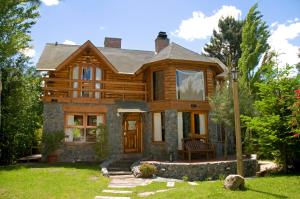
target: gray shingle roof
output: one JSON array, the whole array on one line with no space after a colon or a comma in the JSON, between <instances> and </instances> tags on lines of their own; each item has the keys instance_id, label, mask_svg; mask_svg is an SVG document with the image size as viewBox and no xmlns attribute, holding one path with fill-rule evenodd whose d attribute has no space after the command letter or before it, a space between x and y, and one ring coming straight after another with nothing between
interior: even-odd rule
<instances>
[{"instance_id":1,"label":"gray shingle roof","mask_svg":"<svg viewBox=\"0 0 300 199\"><path fill-rule=\"evenodd\" d=\"M108 60L120 73L133 73L141 67L148 60L154 56L154 52L152 51L131 50L125 49L97 47L97 48ZM57 66L63 62L66 59L80 47L79 45L50 44L48 43L45 47L41 56L37 64L37 70L55 70Z\"/></svg>"},{"instance_id":2,"label":"gray shingle roof","mask_svg":"<svg viewBox=\"0 0 300 199\"><path fill-rule=\"evenodd\" d=\"M219 60L215 58L211 58L197 53L183 47L175 43L171 43L170 45L165 48L157 54L154 53L156 52L150 51L134 50L113 48L101 47L96 47L118 71L120 73L124 73L133 74L145 64L148 63L169 59L181 60L198 61L210 63L217 63L225 72L228 68ZM48 43L45 47L39 60L37 64L37 70L54 70L66 59L80 47L79 45L71 45L57 44L57 45ZM227 71L223 75L227 75Z\"/></svg>"},{"instance_id":3,"label":"gray shingle roof","mask_svg":"<svg viewBox=\"0 0 300 199\"><path fill-rule=\"evenodd\" d=\"M194 61L198 61L211 63L215 63L215 61L207 56L201 55L195 52L185 48L173 42L168 46L166 47L153 57L149 62L153 62L162 60L167 59L183 60Z\"/></svg>"}]
</instances>

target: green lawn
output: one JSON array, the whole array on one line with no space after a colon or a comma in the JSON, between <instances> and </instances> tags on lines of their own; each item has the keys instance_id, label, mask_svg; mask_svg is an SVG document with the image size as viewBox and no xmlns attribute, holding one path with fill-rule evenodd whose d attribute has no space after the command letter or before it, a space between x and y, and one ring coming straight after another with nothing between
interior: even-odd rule
<instances>
[{"instance_id":1,"label":"green lawn","mask_svg":"<svg viewBox=\"0 0 300 199\"><path fill-rule=\"evenodd\" d=\"M109 179L102 177L100 174L98 165L72 164L58 164L54 165L40 164L33 165L20 165L16 166L0 167L0 198L10 199L14 198L23 199L21 198L35 199L70 198L74 199L78 198L91 199L98 195L113 195L101 193L103 189L107 189ZM164 193L159 193L145 198L177 198L181 199L204 198L253 198L257 199L264 198L291 198L300 199L300 175L287 175L285 176L277 175L269 177L249 179L246 180L246 190L242 191L229 191L222 188L223 182L219 181L211 182L198 182L199 186L192 186L185 182L175 184L175 189ZM130 196L137 199L137 194L143 192L162 189L166 189L166 183L153 183L144 187L133 188L134 194L115 194L115 196Z\"/></svg>"},{"instance_id":2,"label":"green lawn","mask_svg":"<svg viewBox=\"0 0 300 199\"><path fill-rule=\"evenodd\" d=\"M10 199L14 198L19 199L25 198L32 199L45 199L64 198L68 199L83 198L94 198L97 194L101 193L102 189L107 187L109 180L101 176L99 168L99 164L90 165L80 164L58 164L54 165L40 164L34 164L36 165L0 167L0 198Z\"/></svg>"}]
</instances>

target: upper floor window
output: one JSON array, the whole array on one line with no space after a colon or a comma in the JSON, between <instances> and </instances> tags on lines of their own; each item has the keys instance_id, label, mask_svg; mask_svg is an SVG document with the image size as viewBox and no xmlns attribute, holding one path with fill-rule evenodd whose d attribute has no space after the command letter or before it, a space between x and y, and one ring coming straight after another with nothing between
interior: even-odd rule
<instances>
[{"instance_id":1,"label":"upper floor window","mask_svg":"<svg viewBox=\"0 0 300 199\"><path fill-rule=\"evenodd\" d=\"M93 92L89 90L100 89L101 89L101 85L100 81L102 80L102 71L100 68L93 66L81 66L75 65L73 68L72 77L73 75L73 80L77 80L73 82L73 88L75 89L73 92L73 97L77 98L78 96L83 97L87 97L91 98L95 97L97 99L101 98L101 93L96 91L97 92ZM92 82L92 80L96 80L96 82ZM82 81L76 81L78 80L84 80Z\"/></svg>"},{"instance_id":2,"label":"upper floor window","mask_svg":"<svg viewBox=\"0 0 300 199\"><path fill-rule=\"evenodd\" d=\"M162 71L157 71L153 72L153 80L152 78L153 86L153 100L163 100L164 98L164 72Z\"/></svg>"},{"instance_id":3,"label":"upper floor window","mask_svg":"<svg viewBox=\"0 0 300 199\"><path fill-rule=\"evenodd\" d=\"M85 80L92 80L92 67L82 67L82 78L80 79Z\"/></svg>"},{"instance_id":4,"label":"upper floor window","mask_svg":"<svg viewBox=\"0 0 300 199\"><path fill-rule=\"evenodd\" d=\"M205 100L205 95L206 97L205 90L204 77L204 73L201 71L180 70L176 70L176 85L177 99L184 100Z\"/></svg>"}]
</instances>

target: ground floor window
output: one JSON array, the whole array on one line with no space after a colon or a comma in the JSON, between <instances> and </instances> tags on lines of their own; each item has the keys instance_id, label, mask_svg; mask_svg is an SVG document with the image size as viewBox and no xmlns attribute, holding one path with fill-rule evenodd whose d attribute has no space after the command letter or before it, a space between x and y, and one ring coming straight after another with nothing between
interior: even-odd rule
<instances>
[{"instance_id":1,"label":"ground floor window","mask_svg":"<svg viewBox=\"0 0 300 199\"><path fill-rule=\"evenodd\" d=\"M195 112L179 112L177 113L178 131L178 149L181 150L182 148L182 139L185 138L191 137L196 138L201 138L205 140L207 140L207 112L199 112L193 111Z\"/></svg>"},{"instance_id":2,"label":"ground floor window","mask_svg":"<svg viewBox=\"0 0 300 199\"><path fill-rule=\"evenodd\" d=\"M103 114L85 114L81 113L75 114L71 113L67 113L65 116L65 142L95 142L96 140L96 131L97 125L101 124L100 123L104 124L105 122L105 115Z\"/></svg>"},{"instance_id":3,"label":"ground floor window","mask_svg":"<svg viewBox=\"0 0 300 199\"><path fill-rule=\"evenodd\" d=\"M153 113L153 141L156 142L164 142L165 140L165 116L164 112L157 112Z\"/></svg>"}]
</instances>

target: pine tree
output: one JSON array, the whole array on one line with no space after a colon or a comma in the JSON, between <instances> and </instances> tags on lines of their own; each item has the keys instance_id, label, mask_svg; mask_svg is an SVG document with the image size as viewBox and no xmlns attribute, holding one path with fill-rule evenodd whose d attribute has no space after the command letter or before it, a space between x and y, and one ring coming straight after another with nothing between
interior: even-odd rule
<instances>
[{"instance_id":1,"label":"pine tree","mask_svg":"<svg viewBox=\"0 0 300 199\"><path fill-rule=\"evenodd\" d=\"M241 50L240 45L241 41L242 29L243 22L238 20L236 20L232 17L226 17L228 18L223 18L219 20L218 26L219 30L215 30L213 31L213 35L210 40L210 43L206 44L204 48L205 54L209 56L218 58L222 62L230 67L237 67L238 61L241 55Z\"/></svg>"}]
</instances>

